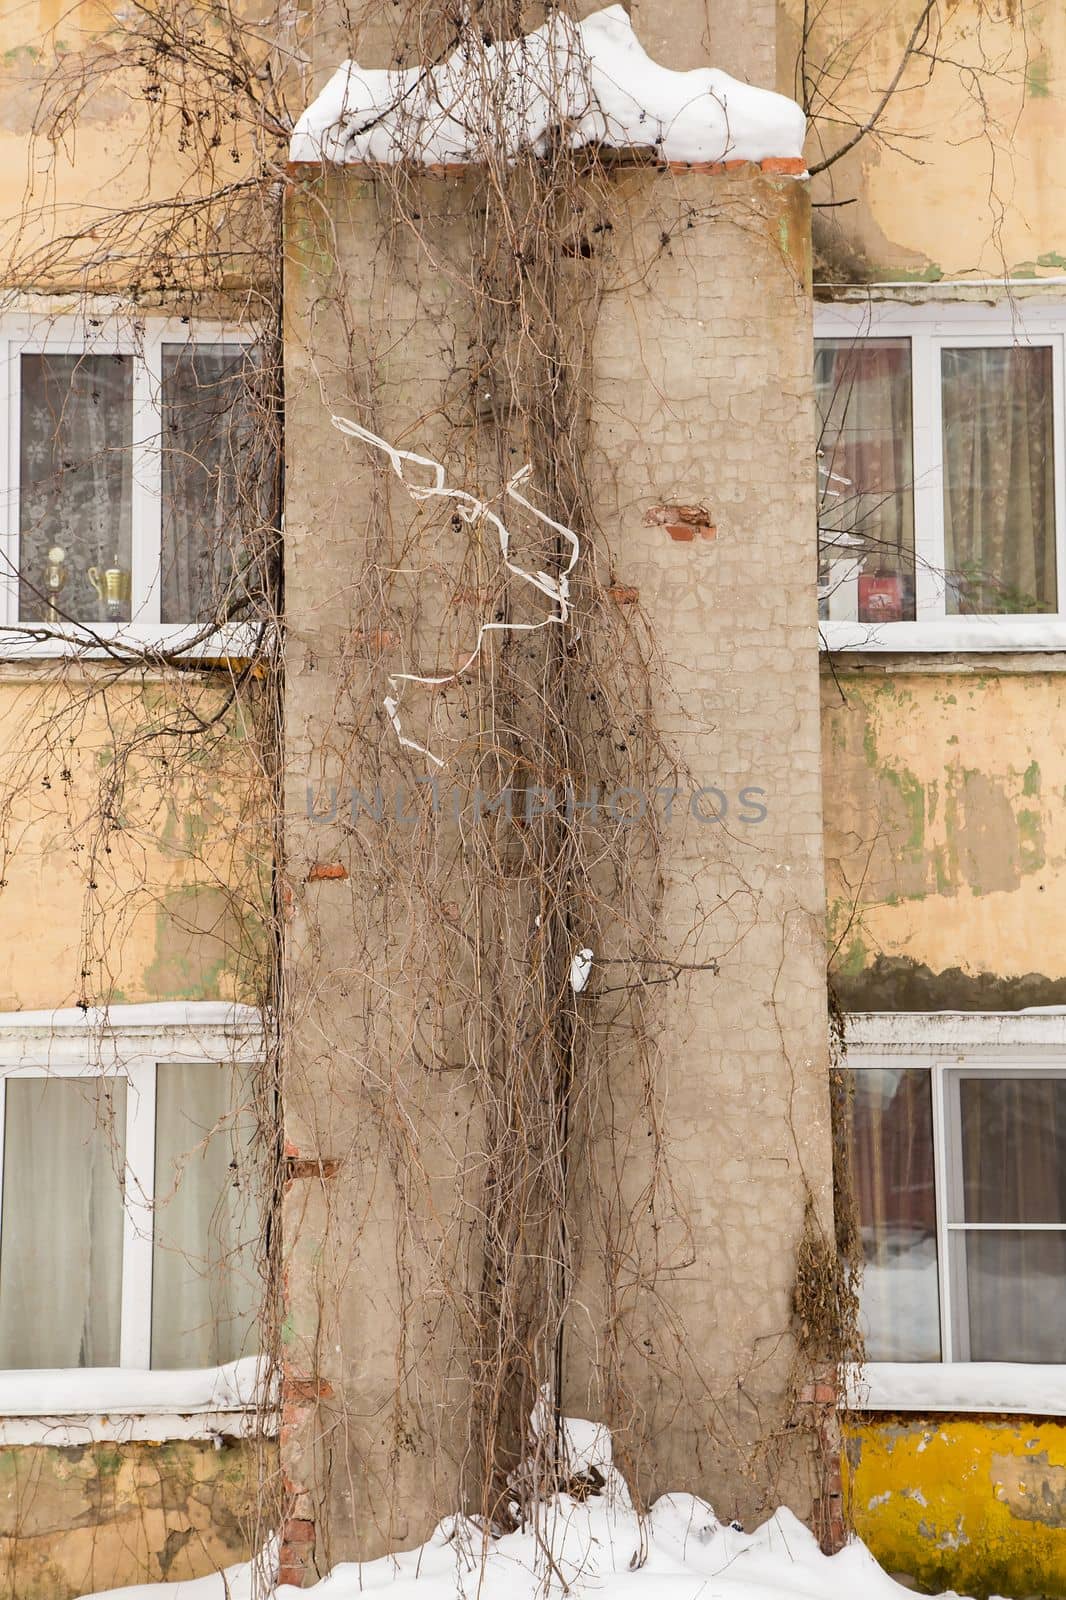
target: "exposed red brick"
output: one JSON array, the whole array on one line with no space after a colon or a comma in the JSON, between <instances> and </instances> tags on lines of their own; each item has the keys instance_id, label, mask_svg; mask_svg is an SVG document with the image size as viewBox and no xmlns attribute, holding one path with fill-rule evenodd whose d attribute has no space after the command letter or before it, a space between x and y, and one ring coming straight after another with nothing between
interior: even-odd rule
<instances>
[{"instance_id":1,"label":"exposed red brick","mask_svg":"<svg viewBox=\"0 0 1066 1600\"><path fill-rule=\"evenodd\" d=\"M838 1396L836 1387L832 1382L822 1381L804 1385L799 1391L798 1400L803 1403L826 1404L835 1405Z\"/></svg>"},{"instance_id":2,"label":"exposed red brick","mask_svg":"<svg viewBox=\"0 0 1066 1600\"><path fill-rule=\"evenodd\" d=\"M804 174L807 169L806 161L801 157L786 158L780 157L770 157L762 160L759 165L763 172L796 175Z\"/></svg>"},{"instance_id":3,"label":"exposed red brick","mask_svg":"<svg viewBox=\"0 0 1066 1600\"><path fill-rule=\"evenodd\" d=\"M399 635L390 630L382 628L367 630L357 631L352 634L353 643L366 646L369 652L378 654L398 648L400 641Z\"/></svg>"},{"instance_id":4,"label":"exposed red brick","mask_svg":"<svg viewBox=\"0 0 1066 1600\"><path fill-rule=\"evenodd\" d=\"M330 880L343 880L348 878L349 874L344 865L338 862L316 863L310 868L307 881L312 882Z\"/></svg>"},{"instance_id":5,"label":"exposed red brick","mask_svg":"<svg viewBox=\"0 0 1066 1600\"><path fill-rule=\"evenodd\" d=\"M285 1544L304 1544L313 1542L315 1534L315 1526L313 1521L309 1519L290 1518L284 1523L283 1538Z\"/></svg>"},{"instance_id":6,"label":"exposed red brick","mask_svg":"<svg viewBox=\"0 0 1066 1600\"><path fill-rule=\"evenodd\" d=\"M639 590L634 587L614 584L607 591L609 597L618 605L622 606L636 604L639 599Z\"/></svg>"},{"instance_id":7,"label":"exposed red brick","mask_svg":"<svg viewBox=\"0 0 1066 1600\"><path fill-rule=\"evenodd\" d=\"M286 1179L330 1178L335 1176L340 1166L340 1158L333 1158L309 1156L301 1156L296 1150L286 1151L285 1168Z\"/></svg>"},{"instance_id":8,"label":"exposed red brick","mask_svg":"<svg viewBox=\"0 0 1066 1600\"><path fill-rule=\"evenodd\" d=\"M759 165L748 160L735 159L731 160L727 160L724 165L726 171L740 170L746 168Z\"/></svg>"},{"instance_id":9,"label":"exposed red brick","mask_svg":"<svg viewBox=\"0 0 1066 1600\"><path fill-rule=\"evenodd\" d=\"M694 525L710 525L712 516L704 505L689 505L665 504L650 507L644 514L644 525L649 527L677 523L686 523Z\"/></svg>"},{"instance_id":10,"label":"exposed red brick","mask_svg":"<svg viewBox=\"0 0 1066 1600\"><path fill-rule=\"evenodd\" d=\"M697 530L700 538L707 541L714 541L717 536L717 529L716 525L710 524L704 524L699 526Z\"/></svg>"},{"instance_id":11,"label":"exposed red brick","mask_svg":"<svg viewBox=\"0 0 1066 1600\"><path fill-rule=\"evenodd\" d=\"M298 1376L287 1374L283 1377L281 1388L283 1402L301 1402L309 1404L320 1398L330 1398L334 1392L332 1385L326 1380Z\"/></svg>"},{"instance_id":12,"label":"exposed red brick","mask_svg":"<svg viewBox=\"0 0 1066 1600\"><path fill-rule=\"evenodd\" d=\"M697 532L691 524L668 524L666 530L671 539L678 542L692 542L695 538Z\"/></svg>"}]
</instances>

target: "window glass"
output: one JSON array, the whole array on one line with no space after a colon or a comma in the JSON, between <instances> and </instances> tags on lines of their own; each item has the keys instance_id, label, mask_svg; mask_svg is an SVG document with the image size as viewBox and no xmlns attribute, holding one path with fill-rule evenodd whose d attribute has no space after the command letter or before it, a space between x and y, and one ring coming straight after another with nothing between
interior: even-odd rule
<instances>
[{"instance_id":1,"label":"window glass","mask_svg":"<svg viewBox=\"0 0 1066 1600\"><path fill-rule=\"evenodd\" d=\"M872 1361L938 1361L941 1355L932 1106L930 1074L923 1069L861 1069L852 1075L850 1106L851 1154L865 1265L860 1286L860 1308L867 1358Z\"/></svg>"},{"instance_id":2,"label":"window glass","mask_svg":"<svg viewBox=\"0 0 1066 1600\"><path fill-rule=\"evenodd\" d=\"M129 620L131 583L132 359L122 355L47 355L21 355L20 447L20 554L19 617L24 621L72 619L87 623Z\"/></svg>"},{"instance_id":3,"label":"window glass","mask_svg":"<svg viewBox=\"0 0 1066 1600\"><path fill-rule=\"evenodd\" d=\"M253 1160L256 1120L246 1097L247 1082L231 1065L162 1063L157 1070L156 1111L155 1216L152 1300L152 1367L185 1368L217 1365L254 1352L258 1348L256 1318L262 1290L255 1264L260 1227L261 1197Z\"/></svg>"},{"instance_id":4,"label":"window glass","mask_svg":"<svg viewBox=\"0 0 1066 1600\"><path fill-rule=\"evenodd\" d=\"M1066 1362L1066 1332L1062 1313L1066 1302L1066 1231L995 1230L953 1233L952 1248L956 1253L956 1274L965 1286L958 1360L1046 1363Z\"/></svg>"},{"instance_id":5,"label":"window glass","mask_svg":"<svg viewBox=\"0 0 1066 1600\"><path fill-rule=\"evenodd\" d=\"M2 1205L0 1212L0 1368L65 1368L119 1365L123 1231L122 1174L125 1154L126 1084L124 1079L32 1077L7 1080Z\"/></svg>"},{"instance_id":6,"label":"window glass","mask_svg":"<svg viewBox=\"0 0 1066 1600\"><path fill-rule=\"evenodd\" d=\"M950 1220L974 1223L1030 1223L1066 1225L1066 1077L982 1076L962 1077L959 1083L962 1159L963 1214Z\"/></svg>"},{"instance_id":7,"label":"window glass","mask_svg":"<svg viewBox=\"0 0 1066 1600\"><path fill-rule=\"evenodd\" d=\"M232 583L235 564L239 564L242 525L248 517L248 453L252 446L248 396L249 356L243 347L189 343L162 347L162 492L163 496L161 621L172 624L212 618Z\"/></svg>"},{"instance_id":8,"label":"window glass","mask_svg":"<svg viewBox=\"0 0 1066 1600\"><path fill-rule=\"evenodd\" d=\"M1046 613L1057 608L1055 540L1053 361L1050 347L949 348L941 352L944 480L946 610L950 613Z\"/></svg>"},{"instance_id":9,"label":"window glass","mask_svg":"<svg viewBox=\"0 0 1066 1600\"><path fill-rule=\"evenodd\" d=\"M822 616L872 623L914 619L915 587L911 358L909 339L816 340L815 372L818 436L820 595Z\"/></svg>"},{"instance_id":10,"label":"window glass","mask_svg":"<svg viewBox=\"0 0 1066 1600\"><path fill-rule=\"evenodd\" d=\"M959 1180L949 1205L949 1221L970 1226L952 1229L953 1270L959 1296L959 1359L1057 1363L1066 1359L1062 1309L1066 1304L1066 1077L976 1074L958 1077Z\"/></svg>"}]
</instances>

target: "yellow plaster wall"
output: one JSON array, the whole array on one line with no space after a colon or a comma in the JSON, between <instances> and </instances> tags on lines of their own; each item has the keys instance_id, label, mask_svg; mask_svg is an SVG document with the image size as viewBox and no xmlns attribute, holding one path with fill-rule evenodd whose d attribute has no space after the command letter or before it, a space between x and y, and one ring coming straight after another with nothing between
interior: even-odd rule
<instances>
[{"instance_id":1,"label":"yellow plaster wall","mask_svg":"<svg viewBox=\"0 0 1066 1600\"><path fill-rule=\"evenodd\" d=\"M845 1424L844 1487L856 1531L889 1572L906 1575L931 1592L950 1588L967 1595L1043 1596L1050 1600L1066 1595L1066 1422L1023 1418L953 1418L873 1417L848 1419Z\"/></svg>"},{"instance_id":2,"label":"yellow plaster wall","mask_svg":"<svg viewBox=\"0 0 1066 1600\"><path fill-rule=\"evenodd\" d=\"M195 732L194 713L207 720L224 702L226 680L204 675L107 684L97 671L73 668L61 679L8 668L0 684L0 1011L159 1000L257 998L264 941L262 913L269 887L246 707L233 706L218 727Z\"/></svg>"},{"instance_id":3,"label":"yellow plaster wall","mask_svg":"<svg viewBox=\"0 0 1066 1600\"><path fill-rule=\"evenodd\" d=\"M823 278L865 281L1061 273L1066 267L1066 168L1059 157L1066 134L1066 9L1056 0L953 0L937 9L943 23L938 54L945 59L930 72L929 51L906 72L881 124L888 138L867 138L814 184L814 200L855 201L843 208L815 212ZM834 151L869 117L892 78L921 7L920 0L830 0L808 12L815 18L806 56L807 77L820 82L834 103L812 130L808 157L813 163ZM800 71L803 0L778 0L778 86L795 95Z\"/></svg>"},{"instance_id":4,"label":"yellow plaster wall","mask_svg":"<svg viewBox=\"0 0 1066 1600\"><path fill-rule=\"evenodd\" d=\"M128 46L136 14L124 15L102 0L78 0L68 7L55 0L0 0L0 290L16 280L20 288L127 293L133 275L140 299L174 286L156 282L150 259L153 234L176 220L150 208L179 192L189 199L250 178L256 167L246 105L220 78L214 94L201 95L194 71L187 112L219 138L211 163L195 139L181 150L181 108L172 102L161 121L151 117L150 61L130 62ZM190 209L187 224L186 290L197 285L199 251L228 246L217 209L205 234L206 215ZM247 260L235 255L226 281L238 288L247 276ZM126 208L134 208L129 225L115 232L111 221ZM210 42L211 12L203 8L201 25ZM168 244L175 259L184 259L176 234ZM195 7L182 15L190 29L196 22ZM99 230L93 238L76 238L89 225ZM229 114L237 104L243 113L235 124ZM57 239L66 242L53 254L48 245ZM217 49L228 49L220 34Z\"/></svg>"},{"instance_id":5,"label":"yellow plaster wall","mask_svg":"<svg viewBox=\"0 0 1066 1600\"><path fill-rule=\"evenodd\" d=\"M141 1582L173 1582L198 1577L248 1559L263 1540L257 1521L261 1511L260 1482L269 1478L277 1458L274 1446L230 1439L222 1441L179 1441L161 1445L101 1443L63 1448L36 1446L0 1449L0 1593L12 1600L67 1600L99 1590Z\"/></svg>"},{"instance_id":6,"label":"yellow plaster wall","mask_svg":"<svg viewBox=\"0 0 1066 1600\"><path fill-rule=\"evenodd\" d=\"M971 669L932 673L840 668L823 676L823 763L830 936L837 986L848 1009L995 1009L1066 1002L1066 939L1060 910L1066 887L1066 739L1066 675L1048 671L996 671L978 661Z\"/></svg>"}]
</instances>

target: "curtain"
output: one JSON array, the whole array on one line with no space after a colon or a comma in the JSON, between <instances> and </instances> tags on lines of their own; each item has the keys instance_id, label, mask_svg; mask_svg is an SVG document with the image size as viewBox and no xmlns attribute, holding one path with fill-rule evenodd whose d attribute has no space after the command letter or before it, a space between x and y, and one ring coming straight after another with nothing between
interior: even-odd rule
<instances>
[{"instance_id":1,"label":"curtain","mask_svg":"<svg viewBox=\"0 0 1066 1600\"><path fill-rule=\"evenodd\" d=\"M945 349L942 353L942 392L947 609L951 613L1008 613L1053 611L1056 607L1053 377L1052 350L1046 347Z\"/></svg>"},{"instance_id":2,"label":"curtain","mask_svg":"<svg viewBox=\"0 0 1066 1600\"><path fill-rule=\"evenodd\" d=\"M241 555L241 537L247 522L256 520L254 502L256 491L248 385L253 364L243 347L191 344L162 346L162 481L163 503L161 620L169 624L211 619L226 596Z\"/></svg>"},{"instance_id":3,"label":"curtain","mask_svg":"<svg viewBox=\"0 0 1066 1600\"><path fill-rule=\"evenodd\" d=\"M126 1080L94 1078L11 1078L7 1079L2 1210L0 1214L0 1368L62 1368L119 1365L120 1351L123 1213L121 1182L125 1151Z\"/></svg>"},{"instance_id":4,"label":"curtain","mask_svg":"<svg viewBox=\"0 0 1066 1600\"><path fill-rule=\"evenodd\" d=\"M823 547L843 534L853 540L865 574L898 576L904 617L914 617L914 532L911 373L910 340L904 339L816 340L815 380L819 447L819 524Z\"/></svg>"},{"instance_id":5,"label":"curtain","mask_svg":"<svg viewBox=\"0 0 1066 1600\"><path fill-rule=\"evenodd\" d=\"M850 1155L863 1248L863 1272L860 1288L860 1308L867 1358L872 1361L937 1361L941 1357L931 1083L926 1069L862 1069L851 1074L852 1092L849 1098Z\"/></svg>"},{"instance_id":6,"label":"curtain","mask_svg":"<svg viewBox=\"0 0 1066 1600\"><path fill-rule=\"evenodd\" d=\"M256 1261L261 1222L261 1181L255 1163L257 1121L245 1095L248 1083L231 1065L164 1063L157 1068L155 1212L152 1313L152 1368L186 1368L216 1365L256 1352L261 1286Z\"/></svg>"},{"instance_id":7,"label":"curtain","mask_svg":"<svg viewBox=\"0 0 1066 1600\"><path fill-rule=\"evenodd\" d=\"M132 357L121 355L22 355L20 402L20 619L35 622L45 617L45 584L49 550L57 546L65 553L67 578L58 598L59 610L76 620L93 623L109 619L104 603L88 576L89 568L131 570L131 531ZM128 597L124 603L112 620L130 620Z\"/></svg>"},{"instance_id":8,"label":"curtain","mask_svg":"<svg viewBox=\"0 0 1066 1600\"><path fill-rule=\"evenodd\" d=\"M962 1214L951 1221L987 1225L981 1232L952 1232L958 1280L965 1284L969 1349L959 1349L960 1359L1059 1363L1066 1357L1066 1078L980 1075L959 1080L962 1193ZM1057 1224L1061 1231L997 1228L996 1224Z\"/></svg>"}]
</instances>

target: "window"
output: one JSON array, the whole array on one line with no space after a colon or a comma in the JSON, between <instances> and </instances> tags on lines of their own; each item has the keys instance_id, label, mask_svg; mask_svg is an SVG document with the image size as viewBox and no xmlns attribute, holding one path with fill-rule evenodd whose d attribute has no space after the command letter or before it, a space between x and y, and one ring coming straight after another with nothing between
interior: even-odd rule
<instances>
[{"instance_id":1,"label":"window","mask_svg":"<svg viewBox=\"0 0 1066 1600\"><path fill-rule=\"evenodd\" d=\"M0 1018L0 1372L109 1368L176 1373L223 1366L257 1354L260 1283L257 1265L263 1215L251 1081L256 1027L241 1008L196 1005L162 1009L166 1026L142 1018L161 1008L116 1007L103 1030L79 1012L53 1014L46 1028L36 1015Z\"/></svg>"},{"instance_id":2,"label":"window","mask_svg":"<svg viewBox=\"0 0 1066 1600\"><path fill-rule=\"evenodd\" d=\"M854 1018L852 1031L860 1037L848 1050L847 1132L864 1259L859 1312L870 1364L1006 1363L1039 1366L1066 1364L1066 1334L1061 1313L1066 1301L1066 1041L1063 1016ZM1001 1041L1013 1031L1018 1041L1006 1050Z\"/></svg>"},{"instance_id":3,"label":"window","mask_svg":"<svg viewBox=\"0 0 1066 1600\"><path fill-rule=\"evenodd\" d=\"M889 649L1045 649L1066 646L1066 440L1063 398L1066 309L1030 299L1007 307L886 302L819 307L816 321L815 382L818 440L819 598L824 640L830 647Z\"/></svg>"},{"instance_id":4,"label":"window","mask_svg":"<svg viewBox=\"0 0 1066 1600\"><path fill-rule=\"evenodd\" d=\"M249 531L268 509L257 504L267 480L262 429L253 427L251 396L257 372L248 342L223 328L157 321L132 328L104 320L95 324L15 319L0 327L9 448L1 465L0 501L7 523L0 527L0 627L8 651L22 638L126 639L176 641L199 625L229 615L238 596Z\"/></svg>"}]
</instances>

